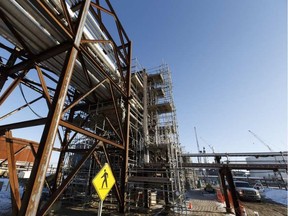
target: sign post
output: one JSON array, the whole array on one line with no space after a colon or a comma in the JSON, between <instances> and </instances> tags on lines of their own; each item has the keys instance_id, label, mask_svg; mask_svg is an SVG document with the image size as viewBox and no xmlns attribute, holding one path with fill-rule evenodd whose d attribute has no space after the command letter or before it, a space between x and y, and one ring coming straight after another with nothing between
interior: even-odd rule
<instances>
[{"instance_id":1,"label":"sign post","mask_svg":"<svg viewBox=\"0 0 288 216\"><path fill-rule=\"evenodd\" d=\"M105 164L102 168L97 174L92 181L94 187L101 201L99 203L98 212L98 216L101 216L102 212L103 202L108 194L110 190L111 190L115 183L115 179L113 175L112 171L108 163L105 163Z\"/></svg>"}]
</instances>

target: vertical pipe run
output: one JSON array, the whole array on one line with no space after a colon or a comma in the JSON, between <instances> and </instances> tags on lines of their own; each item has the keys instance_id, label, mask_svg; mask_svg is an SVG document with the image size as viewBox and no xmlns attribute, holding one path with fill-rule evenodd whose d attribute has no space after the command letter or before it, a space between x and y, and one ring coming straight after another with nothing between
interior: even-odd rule
<instances>
[{"instance_id":1,"label":"vertical pipe run","mask_svg":"<svg viewBox=\"0 0 288 216\"><path fill-rule=\"evenodd\" d=\"M70 81L72 76L73 70L77 56L83 31L84 25L88 12L91 0L87 0L84 4L82 10L80 19L77 31L74 41L74 45L66 57L65 66L56 89L55 96L50 110L48 115L47 122L43 131L39 147L35 161L27 187L19 215L33 216L36 215L40 200L41 194L43 188L46 172L48 168L49 163L52 152L52 148L56 137L60 119L68 89Z\"/></svg>"},{"instance_id":2,"label":"vertical pipe run","mask_svg":"<svg viewBox=\"0 0 288 216\"><path fill-rule=\"evenodd\" d=\"M129 63L127 66L126 84L127 98L125 99L126 105L126 109L127 111L125 124L126 124L124 150L122 171L121 180L122 204L121 202L120 206L120 213L124 213L126 209L126 196L127 194L126 189L128 181L128 160L129 156L130 130L130 107L131 91L131 64L130 66L131 61L132 51L131 53L132 44L130 40L128 43L129 54L128 52L129 58Z\"/></svg>"},{"instance_id":3,"label":"vertical pipe run","mask_svg":"<svg viewBox=\"0 0 288 216\"><path fill-rule=\"evenodd\" d=\"M143 127L144 139L144 143L145 147L144 148L144 163L149 163L150 159L149 158L149 151L147 147L149 144L149 140L148 123L148 102L147 98L148 94L147 89L147 78L148 80L147 74L145 69L144 68L143 75L143 111Z\"/></svg>"}]
</instances>

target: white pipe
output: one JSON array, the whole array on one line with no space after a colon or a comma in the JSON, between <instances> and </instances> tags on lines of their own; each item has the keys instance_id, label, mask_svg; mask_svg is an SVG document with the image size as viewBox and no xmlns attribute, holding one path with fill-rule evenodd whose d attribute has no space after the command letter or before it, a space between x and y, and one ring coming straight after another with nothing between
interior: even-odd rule
<instances>
[{"instance_id":1,"label":"white pipe","mask_svg":"<svg viewBox=\"0 0 288 216\"><path fill-rule=\"evenodd\" d=\"M60 32L45 19L39 13L34 7L25 1L21 2L21 6L14 0L4 1L0 1L0 7L4 10L6 15L19 32L34 54L39 53L64 41L64 36L60 34ZM96 44L89 44L90 52L93 53L95 58L99 58L104 63L103 66L110 71L110 74L114 74L113 77L118 79L120 75L114 63L115 59L113 55L113 48L111 44L100 44L102 45ZM106 35L101 30L98 24L93 18L91 13L89 13L87 19L84 29L84 36L88 39L103 39L107 40ZM77 59L75 66L75 78L72 80L75 87L84 92L89 88L85 79L81 79L83 76L83 72L81 64ZM62 69L64 60L66 55L64 53L58 55L43 62L43 64L52 69L55 73L59 75ZM98 83L103 78L99 72L99 70L94 66L92 62L87 61L88 74L91 78L92 84ZM22 47L21 45L3 22L0 22L1 29L0 30L0 34L18 47ZM100 91L102 96L108 97L106 86L102 85L96 92ZM76 16L76 14L68 7L69 12L71 16ZM107 55L103 52L103 48L107 54ZM58 4L60 4L59 0Z\"/></svg>"}]
</instances>

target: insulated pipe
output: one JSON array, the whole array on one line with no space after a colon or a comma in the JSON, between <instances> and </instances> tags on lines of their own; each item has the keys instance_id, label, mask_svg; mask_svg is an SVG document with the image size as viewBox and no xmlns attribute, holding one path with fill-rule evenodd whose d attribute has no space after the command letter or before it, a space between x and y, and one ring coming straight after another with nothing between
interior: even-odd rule
<instances>
[{"instance_id":1,"label":"insulated pipe","mask_svg":"<svg viewBox=\"0 0 288 216\"><path fill-rule=\"evenodd\" d=\"M51 33L44 29L39 22L42 20L37 20L33 17L26 11L15 1L1 1L0 4L1 8L5 11L5 14L13 25L13 26L17 26L16 30L20 33L26 43L29 43L29 46L33 48L31 49L35 55L36 54L57 44L60 43L51 37ZM7 32L10 37L9 33L11 32Z\"/></svg>"},{"instance_id":2,"label":"insulated pipe","mask_svg":"<svg viewBox=\"0 0 288 216\"><path fill-rule=\"evenodd\" d=\"M6 12L12 23L24 38L24 42L28 43L34 53L39 53L44 50L54 46L59 43L59 41L63 40L64 36L60 37L61 36L58 30L49 26L51 25L47 20L42 18L41 14L31 5L26 2L21 2L21 6L15 1L1 1L0 5ZM116 76L119 80L120 75L115 65L115 58L112 54L114 53L113 48L110 44L89 43L88 46L94 55L98 56L104 63L103 66L109 68L112 76ZM92 14L88 12L87 23L84 27L84 34L87 39L103 39L107 40L107 38L100 28L96 21L93 18ZM1 27L0 32L10 41L20 48L21 46L11 33L3 22L0 22ZM65 59L62 57L58 60L59 64L56 68L55 60L47 60L44 64L47 68L52 68L58 76L62 68L61 62ZM83 73L80 63L77 63L75 70L75 74L79 73L79 79ZM89 71L98 71L97 74L100 72L94 67L92 63L89 63L89 70L88 74L93 74ZM80 88L84 85L76 83L80 80L77 78L72 81L77 88L82 89ZM76 17L75 13L68 8L70 15ZM99 79L92 76L91 79L97 83ZM102 94L107 91L105 87L104 87ZM105 98L110 97L107 94ZM103 51L105 47L105 54ZM57 4L60 4L59 0ZM87 92L87 89L83 90Z\"/></svg>"},{"instance_id":3,"label":"insulated pipe","mask_svg":"<svg viewBox=\"0 0 288 216\"><path fill-rule=\"evenodd\" d=\"M114 56L112 55L114 54L112 45L110 44L104 45L106 44L98 44L100 43L92 44L91 43L87 46L92 49L94 53L94 55L96 54L105 64L109 69L111 73L116 75L118 79L120 78L120 74L115 65L116 60ZM88 11L87 20L85 24L83 32L84 34L84 38L91 40L97 39L100 40L108 40L107 36L105 35L98 24L93 17L90 11L89 13ZM73 19L77 19L78 14L70 9L71 5L75 3L70 1L70 4L66 3L68 11L69 14L73 21ZM64 13L62 9L60 1L53 1L53 2L57 7L58 5L57 9L62 13Z\"/></svg>"}]
</instances>

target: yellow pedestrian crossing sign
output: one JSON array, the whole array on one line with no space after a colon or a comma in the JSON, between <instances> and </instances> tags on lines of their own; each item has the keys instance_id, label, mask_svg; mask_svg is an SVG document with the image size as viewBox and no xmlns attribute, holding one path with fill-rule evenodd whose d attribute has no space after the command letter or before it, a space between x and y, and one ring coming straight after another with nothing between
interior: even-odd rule
<instances>
[{"instance_id":1,"label":"yellow pedestrian crossing sign","mask_svg":"<svg viewBox=\"0 0 288 216\"><path fill-rule=\"evenodd\" d=\"M105 164L92 181L93 184L101 200L104 201L107 195L115 183L115 179L113 175L112 171L108 163L105 163Z\"/></svg>"}]
</instances>

